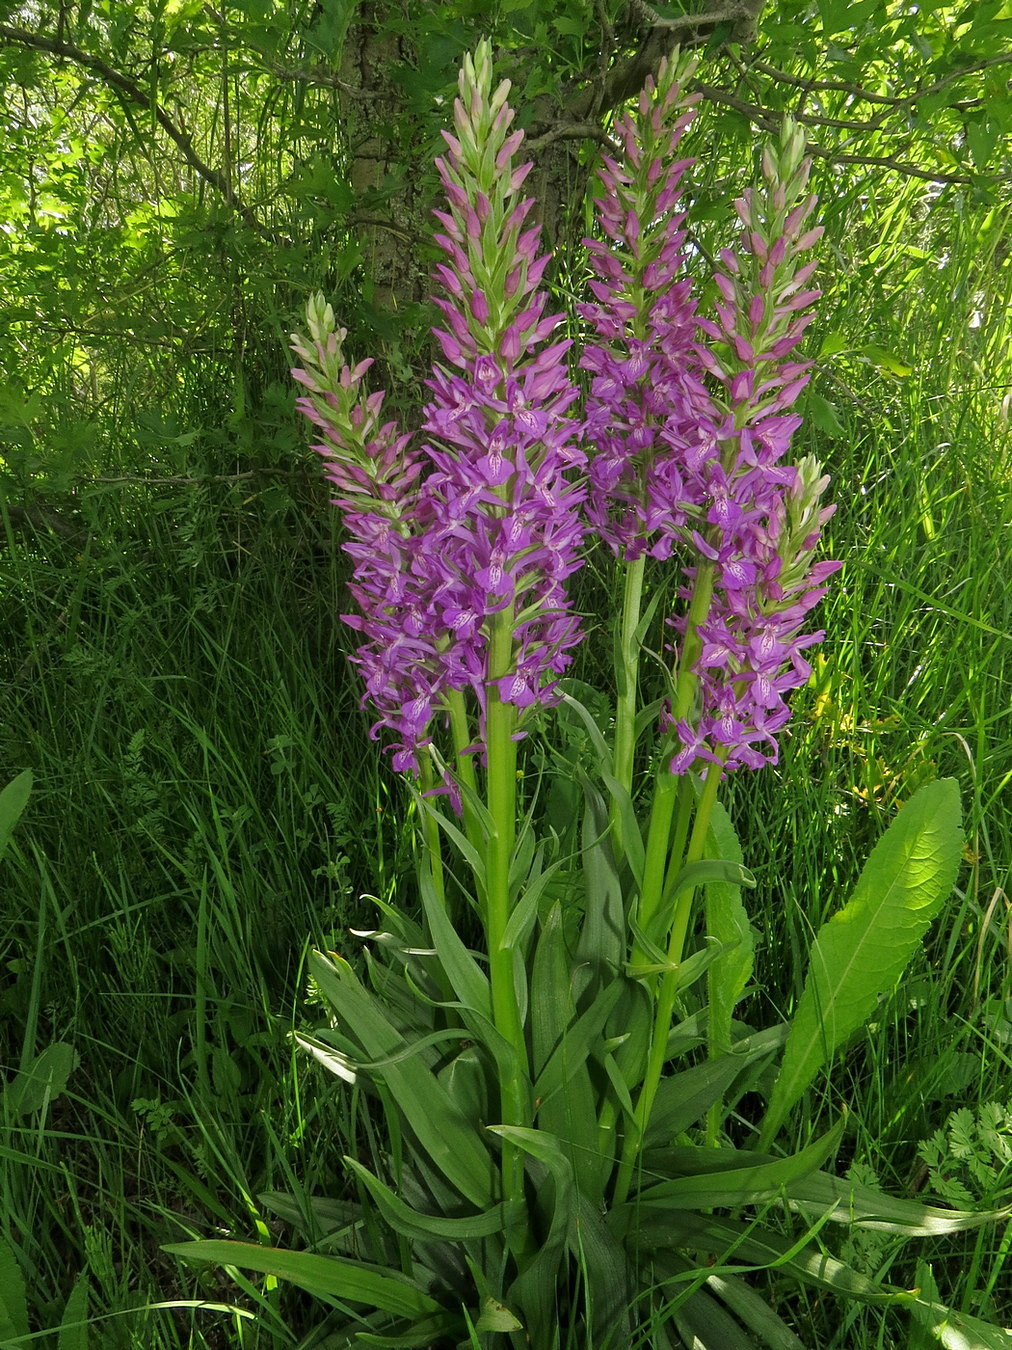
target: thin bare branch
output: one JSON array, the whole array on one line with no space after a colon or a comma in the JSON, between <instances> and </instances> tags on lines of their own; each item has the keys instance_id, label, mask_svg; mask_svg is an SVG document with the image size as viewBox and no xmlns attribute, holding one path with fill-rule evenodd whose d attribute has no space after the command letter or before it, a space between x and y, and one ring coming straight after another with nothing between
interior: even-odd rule
<instances>
[{"instance_id":1,"label":"thin bare branch","mask_svg":"<svg viewBox=\"0 0 1012 1350\"><path fill-rule=\"evenodd\" d=\"M4 45L25 47L65 59L96 74L108 85L135 105L147 111L153 110L150 90L143 87L130 77L98 57L70 43L0 23L0 40ZM251 210L232 190L224 175L203 161L195 150L191 137L175 123L161 104L155 102L153 106L154 115L158 123L177 147L196 174L215 189L249 227L262 237L272 239L272 235Z\"/></svg>"},{"instance_id":2,"label":"thin bare branch","mask_svg":"<svg viewBox=\"0 0 1012 1350\"><path fill-rule=\"evenodd\" d=\"M943 91L963 77L997 65L1012 63L1012 53L1007 52L977 61L953 71L930 85L913 89L903 95L885 95L874 92L856 84L840 81L816 80L790 74L762 60L749 62L749 68L784 84L811 92L822 91L848 94L864 102L899 108L908 107L922 99ZM982 100L971 100L972 104L977 105Z\"/></svg>"}]
</instances>

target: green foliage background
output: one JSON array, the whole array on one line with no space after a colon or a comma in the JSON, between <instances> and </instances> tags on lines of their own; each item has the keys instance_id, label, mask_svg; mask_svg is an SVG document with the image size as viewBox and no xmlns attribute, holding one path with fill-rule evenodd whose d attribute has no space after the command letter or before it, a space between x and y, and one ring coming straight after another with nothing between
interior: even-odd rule
<instances>
[{"instance_id":1,"label":"green foliage background","mask_svg":"<svg viewBox=\"0 0 1012 1350\"><path fill-rule=\"evenodd\" d=\"M359 1124L288 1047L284 1031L301 1023L306 942L341 947L346 926L365 921L364 890L412 903L401 791L372 747L337 615L346 607L339 532L295 416L285 340L310 292L324 289L404 419L416 417L428 358L431 172L462 52L489 33L527 133L562 302L580 297L584 189L611 118L672 40L699 48L700 113L692 134L691 238L700 269L731 232L730 201L754 177L759 139L789 109L808 132L823 224L822 303L807 349L817 360L799 449L825 459L840 506L829 549L848 564L821 613L828 636L777 773L740 777L730 803L758 888L763 994L775 1008L792 1005L810 932L839 902L884 823L921 780L958 776L970 825L960 889L902 995L851 1054L835 1092L853 1106L852 1157L901 1191L926 1184L917 1150L958 1107L1004 1103L1012 1030L1008 947L1009 729L1009 245L1012 7L1002 2L793 0L651 6L636 0L201 3L197 0L62 0L52 5L0 3L0 626L0 778L31 767L36 789L6 862L0 899L0 1070L9 1081L51 1043L71 1043L77 1059L64 1091L27 1112L0 1106L0 1231L24 1273L33 1330L56 1327L81 1271L102 1324L98 1345L291 1345L311 1315L297 1295L208 1283L158 1253L159 1242L213 1231L271 1234L254 1198L265 1189L338 1190L339 1158ZM947 1296L1008 1323L1006 1242L983 1230L932 1259ZM885 1333L866 1310L837 1326L816 1307L797 1309L828 1346L874 1345ZM810 1098L799 1131L826 1121L839 1096ZM583 577L587 608L600 607L604 579ZM189 1298L234 1309L142 1308ZM871 1269L886 1270L896 1254L875 1250Z\"/></svg>"}]
</instances>

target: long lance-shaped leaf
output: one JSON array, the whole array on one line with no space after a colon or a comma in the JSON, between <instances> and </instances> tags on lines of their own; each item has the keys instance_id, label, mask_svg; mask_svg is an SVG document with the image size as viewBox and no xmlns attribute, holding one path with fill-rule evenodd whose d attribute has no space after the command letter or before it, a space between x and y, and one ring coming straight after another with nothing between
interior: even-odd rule
<instances>
[{"instance_id":1,"label":"long lance-shaped leaf","mask_svg":"<svg viewBox=\"0 0 1012 1350\"><path fill-rule=\"evenodd\" d=\"M433 1238L457 1241L465 1241L492 1236L505 1230L508 1222L508 1210L503 1202L480 1214L457 1218L449 1218L424 1214L410 1207L377 1177L353 1158L345 1156L345 1164L355 1172L371 1194L384 1218L394 1230L409 1238L430 1242Z\"/></svg>"},{"instance_id":2,"label":"long lance-shaped leaf","mask_svg":"<svg viewBox=\"0 0 1012 1350\"><path fill-rule=\"evenodd\" d=\"M790 1183L798 1181L814 1172L838 1150L845 1122L842 1118L833 1129L797 1154L787 1158L759 1162L752 1166L726 1168L720 1149L671 1150L676 1154L691 1155L693 1162L704 1169L712 1157L714 1170L702 1170L694 1175L685 1175L644 1187L631 1203L638 1207L659 1205L667 1209L696 1209L740 1206L777 1198Z\"/></svg>"},{"instance_id":3,"label":"long lance-shaped leaf","mask_svg":"<svg viewBox=\"0 0 1012 1350\"><path fill-rule=\"evenodd\" d=\"M28 1336L28 1315L25 1285L20 1266L13 1250L7 1243L0 1239L0 1345Z\"/></svg>"},{"instance_id":4,"label":"long lance-shaped leaf","mask_svg":"<svg viewBox=\"0 0 1012 1350\"><path fill-rule=\"evenodd\" d=\"M720 1266L731 1266L734 1274L756 1269L779 1268L804 1284L833 1292L840 1296L875 1305L897 1305L910 1297L906 1291L890 1287L848 1266L809 1241L810 1235L795 1241L754 1223L688 1211L643 1211L637 1216L633 1207L624 1207L613 1216L623 1226L625 1242L647 1253L657 1247L694 1248L714 1254Z\"/></svg>"},{"instance_id":5,"label":"long lance-shaped leaf","mask_svg":"<svg viewBox=\"0 0 1012 1350\"><path fill-rule=\"evenodd\" d=\"M813 945L807 977L760 1136L759 1150L765 1150L795 1104L819 1070L845 1041L867 1021L881 997L893 989L955 882L962 846L958 789L954 780L946 779L925 785L907 802L872 852L846 907L824 924Z\"/></svg>"},{"instance_id":6,"label":"long lance-shaped leaf","mask_svg":"<svg viewBox=\"0 0 1012 1350\"><path fill-rule=\"evenodd\" d=\"M484 1210L494 1201L492 1159L469 1122L428 1068L418 1057L391 1064L382 1070L382 1079L421 1145L441 1171L471 1203ZM310 968L320 990L369 1059L376 1060L392 1055L404 1047L404 1039L385 1017L381 1003L360 984L349 965L338 957L315 952L310 955Z\"/></svg>"},{"instance_id":7,"label":"long lance-shaped leaf","mask_svg":"<svg viewBox=\"0 0 1012 1350\"><path fill-rule=\"evenodd\" d=\"M456 1313L443 1313L415 1322L408 1331L395 1335L387 1335L361 1330L356 1332L353 1339L336 1341L329 1336L325 1344L333 1350L364 1346L375 1347L379 1350L428 1350L432 1345L445 1343L452 1339L456 1340L465 1325L462 1316Z\"/></svg>"},{"instance_id":8,"label":"long lance-shaped leaf","mask_svg":"<svg viewBox=\"0 0 1012 1350\"><path fill-rule=\"evenodd\" d=\"M274 1276L294 1284L314 1295L367 1305L401 1317L418 1318L444 1311L436 1301L397 1272L340 1258L299 1251L289 1251L224 1240L199 1240L163 1246L162 1250L186 1259L238 1267Z\"/></svg>"},{"instance_id":9,"label":"long lance-shaped leaf","mask_svg":"<svg viewBox=\"0 0 1012 1350\"><path fill-rule=\"evenodd\" d=\"M805 1350L804 1344L757 1292L740 1279L725 1275L712 1275L707 1280L707 1285L738 1318L747 1327L771 1350Z\"/></svg>"},{"instance_id":10,"label":"long lance-shaped leaf","mask_svg":"<svg viewBox=\"0 0 1012 1350\"><path fill-rule=\"evenodd\" d=\"M554 904L545 922L534 958L531 982L530 1026L533 1063L537 1071L536 1095L538 1128L549 1136L556 1135L571 1161L580 1191L595 1199L600 1199L604 1182L602 1160L597 1147L597 1102L586 1063L592 1037L583 1034L594 1027L594 1019L577 1019L571 983L571 969L565 941L561 905ZM604 1005L595 1026L598 1034L607 1019L609 1008ZM616 987L614 997L608 991L600 1002L613 1007L621 987Z\"/></svg>"},{"instance_id":11,"label":"long lance-shaped leaf","mask_svg":"<svg viewBox=\"0 0 1012 1350\"><path fill-rule=\"evenodd\" d=\"M648 1147L677 1136L701 1119L716 1101L723 1100L726 1092L750 1065L771 1055L784 1044L786 1028L773 1027L739 1042L732 1051L673 1074L661 1081L647 1125L645 1141Z\"/></svg>"},{"instance_id":12,"label":"long lance-shaped leaf","mask_svg":"<svg viewBox=\"0 0 1012 1350\"><path fill-rule=\"evenodd\" d=\"M940 1302L938 1289L930 1266L924 1260L918 1259L915 1273L915 1289L908 1294L907 1301L914 1320L922 1325L948 1350L1012 1350L1012 1331L1000 1328L968 1314L948 1309Z\"/></svg>"},{"instance_id":13,"label":"long lance-shaped leaf","mask_svg":"<svg viewBox=\"0 0 1012 1350\"><path fill-rule=\"evenodd\" d=\"M566 1149L558 1139L542 1130L502 1125L489 1127L491 1131L516 1145L546 1167L553 1180L552 1215L548 1233L509 1291L510 1301L519 1301L525 1316L525 1327L531 1345L552 1345L551 1329L557 1325L556 1308L559 1284L558 1273L579 1207L579 1195L572 1163Z\"/></svg>"},{"instance_id":14,"label":"long lance-shaped leaf","mask_svg":"<svg viewBox=\"0 0 1012 1350\"><path fill-rule=\"evenodd\" d=\"M690 1346L695 1350L756 1350L755 1343L738 1322L714 1299L700 1289L694 1293L672 1313L672 1319L680 1334L683 1344Z\"/></svg>"},{"instance_id":15,"label":"long lance-shaped leaf","mask_svg":"<svg viewBox=\"0 0 1012 1350\"><path fill-rule=\"evenodd\" d=\"M1012 1205L996 1210L969 1211L949 1210L891 1196L869 1187L818 1171L804 1180L787 1186L786 1197L793 1208L864 1228L911 1236L935 1236L979 1227L1012 1217Z\"/></svg>"}]
</instances>

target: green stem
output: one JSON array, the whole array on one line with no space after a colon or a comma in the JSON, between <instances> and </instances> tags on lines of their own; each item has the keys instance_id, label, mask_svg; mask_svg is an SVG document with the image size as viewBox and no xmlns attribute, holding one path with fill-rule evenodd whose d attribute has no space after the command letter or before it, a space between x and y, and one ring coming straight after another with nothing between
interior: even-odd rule
<instances>
[{"instance_id":1,"label":"green stem","mask_svg":"<svg viewBox=\"0 0 1012 1350\"><path fill-rule=\"evenodd\" d=\"M692 793L667 769L666 752L662 752L648 830L643 879L637 912L640 931L648 934L663 906L667 886L682 865L681 853L688 827ZM681 895L672 922L668 956L673 969L665 974L656 995L654 1032L633 1120L628 1127L616 1182L614 1203L619 1204L627 1197L643 1136L666 1060L666 1045L677 992L677 975L695 891ZM698 680L694 667L703 646L698 630L708 615L713 591L715 564L700 559L696 572L672 699L672 721L686 720L693 708ZM697 845L702 850L717 786L708 798L709 774L695 816L695 823L685 862L699 860L692 857L702 819L703 831ZM682 801L676 833L677 855L672 848L672 821L679 796ZM635 966L646 959L637 941L632 943L630 961Z\"/></svg>"},{"instance_id":2,"label":"green stem","mask_svg":"<svg viewBox=\"0 0 1012 1350\"><path fill-rule=\"evenodd\" d=\"M495 680L509 672L513 658L513 612L512 605L495 616L490 641L486 728L487 760L487 804L492 823L487 852L487 899L485 919L494 1025L516 1052L514 1071L501 1084L501 1111L504 1124L523 1126L532 1124L525 1038L514 983L514 953L505 946L505 933L510 915L509 877L516 832L516 707L501 701ZM523 1165L518 1148L505 1142L503 1149L503 1199L520 1202L523 1192Z\"/></svg>"},{"instance_id":3,"label":"green stem","mask_svg":"<svg viewBox=\"0 0 1012 1350\"><path fill-rule=\"evenodd\" d=\"M648 832L643 880L638 909L638 922L642 931L648 931L661 906L671 857L671 828L676 800L679 795L679 780L669 771L664 754L660 765ZM672 719L676 722L687 719L693 706L698 678L693 669L702 647L697 628L706 618L712 600L714 569L713 563L701 562L697 570L680 657L673 698ZM684 840L687 824L686 813L690 799L683 796L679 830L680 839ZM680 866L681 858L674 860Z\"/></svg>"},{"instance_id":4,"label":"green stem","mask_svg":"<svg viewBox=\"0 0 1012 1350\"><path fill-rule=\"evenodd\" d=\"M454 753L455 772L462 789L462 805L464 830L469 842L480 853L484 847L480 824L476 817L472 803L478 797L478 790L473 749L474 741L462 690L452 690L446 695Z\"/></svg>"},{"instance_id":5,"label":"green stem","mask_svg":"<svg viewBox=\"0 0 1012 1350\"><path fill-rule=\"evenodd\" d=\"M613 773L616 780L631 796L636 738L635 729L638 693L639 644L637 634L640 618L645 566L645 553L625 566L623 611L616 665L616 717L613 758ZM625 853L621 810L613 798L610 809L613 843L617 860L621 861Z\"/></svg>"},{"instance_id":6,"label":"green stem","mask_svg":"<svg viewBox=\"0 0 1012 1350\"><path fill-rule=\"evenodd\" d=\"M427 804L423 802L420 806L422 821L424 846L427 854L430 874L434 890L445 912L449 912L446 898L444 869L441 848L441 841L439 825L435 817L434 810L427 809ZM422 796L434 787L431 761L423 755L421 759L419 774L419 785Z\"/></svg>"},{"instance_id":7,"label":"green stem","mask_svg":"<svg viewBox=\"0 0 1012 1350\"><path fill-rule=\"evenodd\" d=\"M668 948L668 968L663 976L658 994L649 1057L636 1105L634 1126L627 1133L615 1190L614 1204L622 1204L627 1197L637 1159L667 1060L667 1041L678 993L678 976L695 896L695 888L683 891L676 902ZM722 765L710 764L696 811L692 832L685 858L686 865L699 861L703 856L722 771Z\"/></svg>"}]
</instances>

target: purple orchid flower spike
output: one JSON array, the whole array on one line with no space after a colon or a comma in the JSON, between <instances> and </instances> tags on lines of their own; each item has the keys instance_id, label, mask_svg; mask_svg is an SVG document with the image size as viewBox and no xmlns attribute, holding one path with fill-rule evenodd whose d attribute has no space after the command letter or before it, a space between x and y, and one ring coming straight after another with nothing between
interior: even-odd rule
<instances>
[{"instance_id":1,"label":"purple orchid flower spike","mask_svg":"<svg viewBox=\"0 0 1012 1350\"><path fill-rule=\"evenodd\" d=\"M454 115L455 134L444 133L449 153L436 161L449 209L435 213L441 229L435 236L447 259L435 269L445 295L436 299L447 326L435 331L448 367L435 370L423 427L433 441L426 448L433 467L424 487L430 516L422 548L438 601L438 619L453 636L444 653L445 677L454 689L472 689L483 725L489 691L518 709L554 701L555 686L582 634L565 594L565 580L580 566L582 489L571 478L585 463L577 442L579 423L567 414L578 394L564 363L570 340L552 341L563 315L546 313L547 295L539 287L549 256L538 252L539 227L527 225L533 203L519 194L531 165L514 163L523 133L510 131L514 113L507 103L508 81L492 92L490 52L484 43L473 60L465 58Z\"/></svg>"},{"instance_id":2,"label":"purple orchid flower spike","mask_svg":"<svg viewBox=\"0 0 1012 1350\"><path fill-rule=\"evenodd\" d=\"M686 268L684 214L679 208L680 180L692 161L680 156L677 148L699 98L684 92L695 66L666 59L641 93L635 113L622 117L616 129L622 157L605 156L599 174L602 193L594 202L602 239L585 241L594 275L588 286L596 300L580 307L580 314L593 328L596 340L586 345L579 365L593 375L586 407L586 435L594 447L589 464L588 519L619 558L632 563L645 552L657 558L669 558L688 522L698 519L703 492L700 473L705 456L713 453L712 436L707 436L709 402L698 357L696 308Z\"/></svg>"},{"instance_id":3,"label":"purple orchid flower spike","mask_svg":"<svg viewBox=\"0 0 1012 1350\"><path fill-rule=\"evenodd\" d=\"M804 618L825 592L823 582L842 564L811 561L823 526L836 508L818 505L829 480L812 457L796 465L784 462L801 418L789 411L809 378L809 364L791 358L813 316L810 307L820 292L806 288L817 263L804 258L823 232L807 223L817 200L806 189L811 161L805 160L803 133L786 117L778 146L763 151L763 190L747 190L735 207L743 227L738 251L724 250L715 279L719 295L714 318L699 318L699 328L710 341L697 343L698 359L710 378L715 454L705 462L706 514L691 536L700 560L712 573L712 601L695 632L701 648L693 668L700 681L695 700L701 711L694 724L684 715L674 718L681 748L670 764L675 773L685 772L700 758L732 768L757 768L778 758L776 734L790 718L784 695L805 682L811 671L802 653L825 634L803 632ZM673 623L685 639L690 621L685 613ZM699 568L688 570L695 582ZM681 592L690 601L691 586Z\"/></svg>"}]
</instances>

